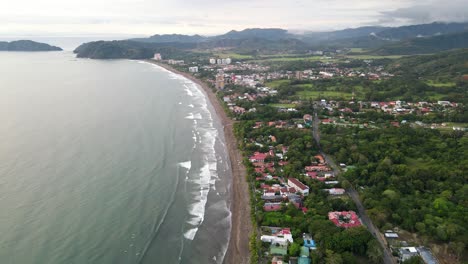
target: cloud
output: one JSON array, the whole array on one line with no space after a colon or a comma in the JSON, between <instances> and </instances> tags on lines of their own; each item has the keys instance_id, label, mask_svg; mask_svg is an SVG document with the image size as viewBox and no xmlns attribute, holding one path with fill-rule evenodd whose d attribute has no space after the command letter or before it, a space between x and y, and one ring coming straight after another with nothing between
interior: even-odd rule
<instances>
[{"instance_id":1,"label":"cloud","mask_svg":"<svg viewBox=\"0 0 468 264\"><path fill-rule=\"evenodd\" d=\"M443 22L464 22L468 21L468 6L466 0L437 0L433 1L429 1L423 4L416 4L408 7L396 9L392 11L382 11L378 22L385 24L399 23L410 24L415 24L428 23L436 21Z\"/></svg>"},{"instance_id":2,"label":"cloud","mask_svg":"<svg viewBox=\"0 0 468 264\"><path fill-rule=\"evenodd\" d=\"M81 0L79 5L74 1L52 0L18 0L12 1L0 0L0 7L2 1L8 1L8 9L0 9L0 35L24 32L34 33L40 31L77 33L76 32L123 34L143 34L148 35L170 33L197 34L219 34L234 29L239 30L251 27L277 27L298 30L317 30L321 31L369 25L395 25L421 23L436 21L466 21L468 16L465 5L466 0L431 0L401 0L382 1L368 0L190 0Z\"/></svg>"}]
</instances>

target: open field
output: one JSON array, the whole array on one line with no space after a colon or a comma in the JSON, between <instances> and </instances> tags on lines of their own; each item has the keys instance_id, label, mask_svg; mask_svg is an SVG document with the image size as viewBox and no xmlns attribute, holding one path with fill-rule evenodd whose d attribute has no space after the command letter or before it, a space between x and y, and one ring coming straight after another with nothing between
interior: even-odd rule
<instances>
[{"instance_id":1,"label":"open field","mask_svg":"<svg viewBox=\"0 0 468 264\"><path fill-rule=\"evenodd\" d=\"M304 100L311 99L333 99L342 98L346 100L350 100L352 97L352 93L347 93L336 91L313 91L308 90L304 91L300 91L296 93L300 98Z\"/></svg>"},{"instance_id":2,"label":"open field","mask_svg":"<svg viewBox=\"0 0 468 264\"><path fill-rule=\"evenodd\" d=\"M362 48L352 48L351 47L350 52L355 53L363 53L365 50Z\"/></svg>"},{"instance_id":3,"label":"open field","mask_svg":"<svg viewBox=\"0 0 468 264\"><path fill-rule=\"evenodd\" d=\"M253 60L253 61L258 62L283 62L302 61L316 61L329 62L333 62L337 60L332 58L327 58L320 56L305 56L303 57L282 57L262 58Z\"/></svg>"},{"instance_id":4,"label":"open field","mask_svg":"<svg viewBox=\"0 0 468 264\"><path fill-rule=\"evenodd\" d=\"M225 52L227 53L221 52L223 53L217 53L213 54L217 57L222 58L228 58L242 60L253 59L253 56L251 55L247 55L230 52Z\"/></svg>"},{"instance_id":5,"label":"open field","mask_svg":"<svg viewBox=\"0 0 468 264\"><path fill-rule=\"evenodd\" d=\"M438 82L431 80L427 81L426 84L427 84L434 87L452 87L456 86L456 83L452 82Z\"/></svg>"},{"instance_id":6,"label":"open field","mask_svg":"<svg viewBox=\"0 0 468 264\"><path fill-rule=\"evenodd\" d=\"M285 84L289 84L291 82L288 80L277 80L273 81L265 83L265 86L276 89L276 88L280 87L280 86Z\"/></svg>"},{"instance_id":7,"label":"open field","mask_svg":"<svg viewBox=\"0 0 468 264\"><path fill-rule=\"evenodd\" d=\"M372 55L345 55L346 58L353 59L361 60L376 59L398 59L404 57L404 55L390 55L386 56Z\"/></svg>"},{"instance_id":8,"label":"open field","mask_svg":"<svg viewBox=\"0 0 468 264\"><path fill-rule=\"evenodd\" d=\"M277 103L279 104L269 104L269 106L280 108L294 108L297 106L294 104L281 104Z\"/></svg>"}]
</instances>

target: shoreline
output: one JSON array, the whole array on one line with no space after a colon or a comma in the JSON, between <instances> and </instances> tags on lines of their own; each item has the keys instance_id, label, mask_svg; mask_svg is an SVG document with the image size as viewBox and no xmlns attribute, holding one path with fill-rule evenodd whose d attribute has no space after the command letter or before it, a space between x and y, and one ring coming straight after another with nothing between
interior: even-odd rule
<instances>
[{"instance_id":1,"label":"shoreline","mask_svg":"<svg viewBox=\"0 0 468 264\"><path fill-rule=\"evenodd\" d=\"M224 257L223 263L229 264L234 263L249 263L250 258L249 237L252 231L252 224L250 218L250 197L248 184L246 178L246 169L242 163L243 157L238 147L237 140L234 135L232 127L234 123L232 119L228 117L224 109L216 95L206 83L190 74L185 72L182 72L167 65L151 60L145 60L145 61L159 66L165 69L182 76L192 81L200 87L209 100L222 124L227 149L231 165L232 180L230 197L231 201L230 207L231 215L231 227L230 238L228 244L228 248Z\"/></svg>"}]
</instances>

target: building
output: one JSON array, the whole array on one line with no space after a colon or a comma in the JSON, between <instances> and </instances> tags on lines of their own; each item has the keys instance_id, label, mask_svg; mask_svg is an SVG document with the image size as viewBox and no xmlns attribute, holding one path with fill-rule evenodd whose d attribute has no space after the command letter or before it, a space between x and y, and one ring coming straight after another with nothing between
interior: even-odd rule
<instances>
[{"instance_id":1,"label":"building","mask_svg":"<svg viewBox=\"0 0 468 264\"><path fill-rule=\"evenodd\" d=\"M174 60L170 59L169 61L168 59L168 64L175 65L180 65L185 63L184 60Z\"/></svg>"},{"instance_id":2,"label":"building","mask_svg":"<svg viewBox=\"0 0 468 264\"><path fill-rule=\"evenodd\" d=\"M216 59L214 58L210 58L209 61L209 63L213 65L214 64L216 64Z\"/></svg>"},{"instance_id":3,"label":"building","mask_svg":"<svg viewBox=\"0 0 468 264\"><path fill-rule=\"evenodd\" d=\"M400 248L399 249L399 255L400 263L405 261L413 257L418 256L420 255L415 247L402 247Z\"/></svg>"},{"instance_id":4,"label":"building","mask_svg":"<svg viewBox=\"0 0 468 264\"><path fill-rule=\"evenodd\" d=\"M296 79L301 80L303 79L303 72L301 71L296 71Z\"/></svg>"},{"instance_id":5,"label":"building","mask_svg":"<svg viewBox=\"0 0 468 264\"><path fill-rule=\"evenodd\" d=\"M225 85L224 74L225 73L221 72L216 75L216 79L215 83L216 89L222 90L223 88L224 90Z\"/></svg>"},{"instance_id":6,"label":"building","mask_svg":"<svg viewBox=\"0 0 468 264\"><path fill-rule=\"evenodd\" d=\"M345 193L345 189L339 188L334 188L326 190L328 191L330 195L343 195Z\"/></svg>"},{"instance_id":7,"label":"building","mask_svg":"<svg viewBox=\"0 0 468 264\"><path fill-rule=\"evenodd\" d=\"M309 194L309 187L305 185L297 179L295 178L289 178L288 181L288 186L295 188L298 191L303 195L306 196Z\"/></svg>"},{"instance_id":8,"label":"building","mask_svg":"<svg viewBox=\"0 0 468 264\"><path fill-rule=\"evenodd\" d=\"M293 243L293 238L291 233L290 228L282 228L284 229L279 229L278 231L273 233L270 235L262 235L260 239L261 239L262 242L272 243L270 244L288 245L289 243Z\"/></svg>"},{"instance_id":9,"label":"building","mask_svg":"<svg viewBox=\"0 0 468 264\"><path fill-rule=\"evenodd\" d=\"M198 71L198 66L192 66L194 67L189 67L189 72L193 73L197 73Z\"/></svg>"},{"instance_id":10,"label":"building","mask_svg":"<svg viewBox=\"0 0 468 264\"><path fill-rule=\"evenodd\" d=\"M357 215L354 211L346 211L340 212L334 211L336 212L329 212L328 214L329 220L333 222L336 226L345 228L349 228L356 227L361 225L361 221Z\"/></svg>"},{"instance_id":11,"label":"building","mask_svg":"<svg viewBox=\"0 0 468 264\"><path fill-rule=\"evenodd\" d=\"M307 125L305 126L310 126L312 123L313 119L312 115L308 114L305 114L303 117L304 123Z\"/></svg>"},{"instance_id":12,"label":"building","mask_svg":"<svg viewBox=\"0 0 468 264\"><path fill-rule=\"evenodd\" d=\"M317 249L316 244L311 235L310 234L306 234L304 233L303 235L304 247L308 248L310 250L315 250Z\"/></svg>"},{"instance_id":13,"label":"building","mask_svg":"<svg viewBox=\"0 0 468 264\"><path fill-rule=\"evenodd\" d=\"M153 60L157 60L158 61L162 60L162 57L160 53L155 53L153 59Z\"/></svg>"}]
</instances>

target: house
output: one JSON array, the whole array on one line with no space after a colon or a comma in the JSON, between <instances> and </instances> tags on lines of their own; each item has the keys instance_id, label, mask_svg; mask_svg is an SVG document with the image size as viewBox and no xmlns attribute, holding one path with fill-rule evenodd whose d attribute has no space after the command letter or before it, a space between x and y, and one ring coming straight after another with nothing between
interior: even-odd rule
<instances>
[{"instance_id":1,"label":"house","mask_svg":"<svg viewBox=\"0 0 468 264\"><path fill-rule=\"evenodd\" d=\"M162 60L162 57L160 53L155 53L153 59L153 60L157 60L158 61Z\"/></svg>"},{"instance_id":2,"label":"house","mask_svg":"<svg viewBox=\"0 0 468 264\"><path fill-rule=\"evenodd\" d=\"M309 114L307 114L303 116L304 123L309 126L312 124L313 119L311 115Z\"/></svg>"},{"instance_id":3,"label":"house","mask_svg":"<svg viewBox=\"0 0 468 264\"><path fill-rule=\"evenodd\" d=\"M321 122L323 124L330 124L334 122L330 119L322 119Z\"/></svg>"},{"instance_id":4,"label":"house","mask_svg":"<svg viewBox=\"0 0 468 264\"><path fill-rule=\"evenodd\" d=\"M288 181L288 186L295 188L298 191L303 195L306 196L309 194L309 187L305 185L297 179L295 178L289 178Z\"/></svg>"},{"instance_id":5,"label":"house","mask_svg":"<svg viewBox=\"0 0 468 264\"><path fill-rule=\"evenodd\" d=\"M269 156L269 153L265 153L255 152L250 158L249 156L249 161L253 163L256 162L258 162L263 163L268 156Z\"/></svg>"},{"instance_id":6,"label":"house","mask_svg":"<svg viewBox=\"0 0 468 264\"><path fill-rule=\"evenodd\" d=\"M345 189L339 188L333 188L325 190L328 191L330 195L343 195L345 193Z\"/></svg>"},{"instance_id":7,"label":"house","mask_svg":"<svg viewBox=\"0 0 468 264\"><path fill-rule=\"evenodd\" d=\"M265 205L263 207L264 211L269 212L276 211L280 211L282 207L281 203L265 203Z\"/></svg>"},{"instance_id":8,"label":"house","mask_svg":"<svg viewBox=\"0 0 468 264\"><path fill-rule=\"evenodd\" d=\"M276 256L274 256L272 260L272 264L283 264L286 262L283 262L283 259Z\"/></svg>"},{"instance_id":9,"label":"house","mask_svg":"<svg viewBox=\"0 0 468 264\"><path fill-rule=\"evenodd\" d=\"M198 67L196 66L192 66L194 67L189 67L189 72L192 73L197 73L198 71Z\"/></svg>"},{"instance_id":10,"label":"house","mask_svg":"<svg viewBox=\"0 0 468 264\"><path fill-rule=\"evenodd\" d=\"M439 262L435 256L434 256L429 248L423 247L418 247L417 250L419 254L423 260L426 264L439 264Z\"/></svg>"},{"instance_id":11,"label":"house","mask_svg":"<svg viewBox=\"0 0 468 264\"><path fill-rule=\"evenodd\" d=\"M269 235L262 235L260 239L261 239L262 242L272 243L270 244L288 245L288 243L293 243L293 238L291 233L290 228L270 228L271 234Z\"/></svg>"},{"instance_id":12,"label":"house","mask_svg":"<svg viewBox=\"0 0 468 264\"><path fill-rule=\"evenodd\" d=\"M313 240L311 235L309 234L305 234L304 232L303 236L304 246L305 247L311 250L316 250L317 248L314 240Z\"/></svg>"},{"instance_id":13,"label":"house","mask_svg":"<svg viewBox=\"0 0 468 264\"><path fill-rule=\"evenodd\" d=\"M334 212L329 212L328 214L329 220L333 222L336 226L345 228L349 228L356 227L361 225L361 221L357 215L354 211L346 211L340 212L336 211Z\"/></svg>"},{"instance_id":14,"label":"house","mask_svg":"<svg viewBox=\"0 0 468 264\"><path fill-rule=\"evenodd\" d=\"M400 263L405 261L413 257L418 256L420 255L415 247L400 247L398 251L399 255Z\"/></svg>"}]
</instances>

